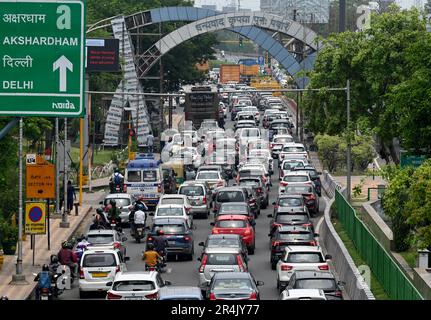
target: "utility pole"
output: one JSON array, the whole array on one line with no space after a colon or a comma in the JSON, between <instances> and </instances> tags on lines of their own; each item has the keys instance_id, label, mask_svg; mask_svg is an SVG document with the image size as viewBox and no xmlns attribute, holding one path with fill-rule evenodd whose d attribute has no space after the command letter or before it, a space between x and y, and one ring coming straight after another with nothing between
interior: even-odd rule
<instances>
[{"instance_id":1,"label":"utility pole","mask_svg":"<svg viewBox=\"0 0 431 320\"><path fill-rule=\"evenodd\" d=\"M343 32L345 31L346 21L346 0L339 0L339 33Z\"/></svg>"},{"instance_id":2,"label":"utility pole","mask_svg":"<svg viewBox=\"0 0 431 320\"><path fill-rule=\"evenodd\" d=\"M64 189L63 208L62 218L60 224L60 228L69 228L70 225L68 221L67 204L68 206L67 199L67 170L68 172L67 165L67 118L64 118L64 177L63 184Z\"/></svg>"},{"instance_id":3,"label":"utility pole","mask_svg":"<svg viewBox=\"0 0 431 320\"><path fill-rule=\"evenodd\" d=\"M57 116L55 119L55 143L56 147L55 150L55 154L56 182L56 197L55 210L55 214L58 215L60 214L60 172L59 155L59 151L58 153L60 141L59 140L59 119Z\"/></svg>"},{"instance_id":4,"label":"utility pole","mask_svg":"<svg viewBox=\"0 0 431 320\"><path fill-rule=\"evenodd\" d=\"M160 57L159 62L159 92L162 93L163 93L163 70L162 57ZM160 111L161 115L160 132L160 136L164 129L164 100L162 96L160 96ZM162 34L162 27L160 22L159 24L159 39L161 38ZM161 43L160 46L159 50L161 51Z\"/></svg>"},{"instance_id":5,"label":"utility pole","mask_svg":"<svg viewBox=\"0 0 431 320\"><path fill-rule=\"evenodd\" d=\"M347 161L347 201L350 202L351 198L351 140L350 119L350 80L347 80L346 90L347 104L347 157L346 155Z\"/></svg>"}]
</instances>

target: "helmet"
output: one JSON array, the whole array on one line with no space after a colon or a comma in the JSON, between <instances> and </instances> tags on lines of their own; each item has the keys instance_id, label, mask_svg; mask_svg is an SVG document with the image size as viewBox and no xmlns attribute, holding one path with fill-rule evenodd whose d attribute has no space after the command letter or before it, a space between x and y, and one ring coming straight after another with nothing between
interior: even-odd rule
<instances>
[{"instance_id":1,"label":"helmet","mask_svg":"<svg viewBox=\"0 0 431 320\"><path fill-rule=\"evenodd\" d=\"M152 244L148 244L147 246L147 250L153 250L154 249L154 245Z\"/></svg>"},{"instance_id":2,"label":"helmet","mask_svg":"<svg viewBox=\"0 0 431 320\"><path fill-rule=\"evenodd\" d=\"M157 235L164 235L164 231L160 229L157 231Z\"/></svg>"},{"instance_id":3,"label":"helmet","mask_svg":"<svg viewBox=\"0 0 431 320\"><path fill-rule=\"evenodd\" d=\"M119 173L119 169L117 168L115 168L114 171L115 173Z\"/></svg>"},{"instance_id":4,"label":"helmet","mask_svg":"<svg viewBox=\"0 0 431 320\"><path fill-rule=\"evenodd\" d=\"M110 205L112 206L116 206L116 201L113 199L110 200Z\"/></svg>"},{"instance_id":5,"label":"helmet","mask_svg":"<svg viewBox=\"0 0 431 320\"><path fill-rule=\"evenodd\" d=\"M103 209L101 208L97 208L96 211L99 215L102 214L103 214Z\"/></svg>"},{"instance_id":6,"label":"helmet","mask_svg":"<svg viewBox=\"0 0 431 320\"><path fill-rule=\"evenodd\" d=\"M62 244L62 248L64 249L68 248L69 244L68 245L68 241L63 241Z\"/></svg>"},{"instance_id":7,"label":"helmet","mask_svg":"<svg viewBox=\"0 0 431 320\"><path fill-rule=\"evenodd\" d=\"M58 263L58 256L56 255L51 255L50 260L52 264L54 264Z\"/></svg>"},{"instance_id":8,"label":"helmet","mask_svg":"<svg viewBox=\"0 0 431 320\"><path fill-rule=\"evenodd\" d=\"M49 266L46 264L45 263L42 267L42 271L49 271Z\"/></svg>"},{"instance_id":9,"label":"helmet","mask_svg":"<svg viewBox=\"0 0 431 320\"><path fill-rule=\"evenodd\" d=\"M140 203L137 203L135 207L136 211L144 211L145 209L144 205Z\"/></svg>"}]
</instances>

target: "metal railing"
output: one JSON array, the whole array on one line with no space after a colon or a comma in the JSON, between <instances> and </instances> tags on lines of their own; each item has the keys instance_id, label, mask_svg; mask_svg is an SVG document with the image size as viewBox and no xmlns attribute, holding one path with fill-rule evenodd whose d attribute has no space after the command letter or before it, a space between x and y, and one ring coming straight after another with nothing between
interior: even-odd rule
<instances>
[{"instance_id":1,"label":"metal railing","mask_svg":"<svg viewBox=\"0 0 431 320\"><path fill-rule=\"evenodd\" d=\"M369 266L372 271L390 298L396 300L424 300L421 295L397 264L385 250L368 229L361 220L357 217L356 212L340 192L337 188L335 191L335 201L338 218L361 256Z\"/></svg>"}]
</instances>

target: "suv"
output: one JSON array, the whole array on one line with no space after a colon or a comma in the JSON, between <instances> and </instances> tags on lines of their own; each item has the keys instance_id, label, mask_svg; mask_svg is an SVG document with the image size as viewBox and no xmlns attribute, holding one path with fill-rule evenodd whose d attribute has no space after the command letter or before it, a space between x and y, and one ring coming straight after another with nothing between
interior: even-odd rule
<instances>
[{"instance_id":1,"label":"suv","mask_svg":"<svg viewBox=\"0 0 431 320\"><path fill-rule=\"evenodd\" d=\"M282 193L280 191L289 185L301 184L305 184L314 185L308 173L303 171L300 171L296 172L292 171L283 176L283 178L281 182L280 181L279 190L278 194Z\"/></svg>"},{"instance_id":2,"label":"suv","mask_svg":"<svg viewBox=\"0 0 431 320\"><path fill-rule=\"evenodd\" d=\"M106 291L110 289L110 285L107 285L108 282L113 280L118 272L125 271L127 270L125 263L125 261L129 260L129 257L124 257L118 249L113 249L97 248L95 247L84 251L79 264L79 295L81 299L86 297L88 292L102 291Z\"/></svg>"},{"instance_id":3,"label":"suv","mask_svg":"<svg viewBox=\"0 0 431 320\"><path fill-rule=\"evenodd\" d=\"M121 272L116 275L113 282L109 282L106 284L111 286L107 293L106 300L154 300L158 299L158 294L159 290L167 285L171 285L169 281L163 281L159 273L155 271L144 272L140 271L135 271L131 272Z\"/></svg>"},{"instance_id":4,"label":"suv","mask_svg":"<svg viewBox=\"0 0 431 320\"><path fill-rule=\"evenodd\" d=\"M279 163L281 163L287 155L293 155L298 156L298 159L303 158L308 159L308 154L303 144L299 143L286 143L282 148L279 154Z\"/></svg>"},{"instance_id":5,"label":"suv","mask_svg":"<svg viewBox=\"0 0 431 320\"><path fill-rule=\"evenodd\" d=\"M303 167L307 165L308 165L308 161L304 158L300 159L286 159L281 162L281 166L279 163L279 180L282 180L283 176L289 173L296 167Z\"/></svg>"},{"instance_id":6,"label":"suv","mask_svg":"<svg viewBox=\"0 0 431 320\"><path fill-rule=\"evenodd\" d=\"M210 189L207 183L195 182L185 182L179 187L178 194L186 195L190 203L191 207L190 211L193 215L194 218L198 215L202 216L207 219L210 213L212 198Z\"/></svg>"},{"instance_id":7,"label":"suv","mask_svg":"<svg viewBox=\"0 0 431 320\"><path fill-rule=\"evenodd\" d=\"M310 212L314 215L318 214L320 206L319 205L319 199L314 186L307 184L296 184L292 185L289 185L282 189L280 191L282 195L300 195L304 198L305 204Z\"/></svg>"},{"instance_id":8,"label":"suv","mask_svg":"<svg viewBox=\"0 0 431 320\"><path fill-rule=\"evenodd\" d=\"M321 172L317 172L317 171L313 166L306 166L302 167L296 167L291 170L295 172L298 171L303 172L307 172L314 183L316 191L319 197L321 196L321 183L320 176Z\"/></svg>"},{"instance_id":9,"label":"suv","mask_svg":"<svg viewBox=\"0 0 431 320\"><path fill-rule=\"evenodd\" d=\"M242 240L241 236L237 234L212 234L207 237L206 242L200 242L199 245L203 247L202 256L205 254L207 249L216 248L232 248L237 249L242 256L245 263L248 264L248 251L246 246Z\"/></svg>"},{"instance_id":10,"label":"suv","mask_svg":"<svg viewBox=\"0 0 431 320\"><path fill-rule=\"evenodd\" d=\"M272 218L269 225L269 233L272 234L276 229L278 227L282 225L288 225L305 226L313 228L313 224L309 215L308 211L296 211L292 208L291 211L285 212L277 212L273 215L268 213L268 218Z\"/></svg>"},{"instance_id":11,"label":"suv","mask_svg":"<svg viewBox=\"0 0 431 320\"><path fill-rule=\"evenodd\" d=\"M328 300L343 300L343 296L341 286L345 285L342 281L337 281L333 273L329 271L318 271L320 272L303 270L294 272L290 279L286 290L295 289L319 289L324 291L325 295Z\"/></svg>"},{"instance_id":12,"label":"suv","mask_svg":"<svg viewBox=\"0 0 431 320\"><path fill-rule=\"evenodd\" d=\"M224 175L219 171L199 171L196 176L195 181L200 182L207 182L209 185L211 190L215 190L222 187L226 186L226 181Z\"/></svg>"},{"instance_id":13,"label":"suv","mask_svg":"<svg viewBox=\"0 0 431 320\"><path fill-rule=\"evenodd\" d=\"M307 208L304 200L302 196L303 195L279 195L277 201L273 202L274 208L274 215L278 212L282 212L303 211L307 211Z\"/></svg>"},{"instance_id":14,"label":"suv","mask_svg":"<svg viewBox=\"0 0 431 320\"><path fill-rule=\"evenodd\" d=\"M329 270L328 260L332 258L330 255L324 255L320 247L321 246L290 246L285 248L282 258L278 262L276 266L277 274L277 287L280 293L285 289L293 273L298 270L307 270L316 271Z\"/></svg>"},{"instance_id":15,"label":"suv","mask_svg":"<svg viewBox=\"0 0 431 320\"><path fill-rule=\"evenodd\" d=\"M204 294L208 290L208 286L210 282L213 275L218 272L247 272L248 270L244 260L242 254L238 253L238 248L207 248L205 252L202 257L197 260L201 262L199 269L199 286Z\"/></svg>"},{"instance_id":16,"label":"suv","mask_svg":"<svg viewBox=\"0 0 431 320\"><path fill-rule=\"evenodd\" d=\"M314 233L311 227L299 226L287 225L277 227L274 233L268 235L270 238L270 251L271 249L270 261L272 269L275 270L276 265L278 261L281 257L283 253L286 246L295 245L306 245L317 246L315 239L319 234Z\"/></svg>"},{"instance_id":17,"label":"suv","mask_svg":"<svg viewBox=\"0 0 431 320\"><path fill-rule=\"evenodd\" d=\"M284 144L294 142L294 140L292 136L290 135L275 135L272 140L271 144L270 144L272 152L272 156L274 159L278 159L278 156Z\"/></svg>"},{"instance_id":18,"label":"suv","mask_svg":"<svg viewBox=\"0 0 431 320\"><path fill-rule=\"evenodd\" d=\"M210 300L260 300L260 295L258 287L265 284L261 281L256 281L250 273L246 272L225 272L221 273L218 273L213 276L208 287L207 298Z\"/></svg>"}]
</instances>

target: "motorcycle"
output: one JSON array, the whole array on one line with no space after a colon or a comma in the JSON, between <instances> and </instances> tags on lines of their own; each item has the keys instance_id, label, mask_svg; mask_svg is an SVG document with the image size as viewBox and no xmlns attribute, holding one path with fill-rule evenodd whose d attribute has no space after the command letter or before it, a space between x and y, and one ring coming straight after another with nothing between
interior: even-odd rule
<instances>
[{"instance_id":1,"label":"motorcycle","mask_svg":"<svg viewBox=\"0 0 431 320\"><path fill-rule=\"evenodd\" d=\"M136 243L140 243L141 241L145 236L145 225L141 224L137 224L134 229L134 233L133 235L136 241Z\"/></svg>"},{"instance_id":2,"label":"motorcycle","mask_svg":"<svg viewBox=\"0 0 431 320\"><path fill-rule=\"evenodd\" d=\"M53 298L56 298L63 293L64 289L62 289L58 288L58 278L62 275L57 273L52 276L51 281L51 288L44 288L40 289L39 296L39 300L53 300ZM69 278L65 275L62 280L62 284L65 285L66 281ZM37 273L33 273L34 276L37 277ZM36 277L35 280L36 282Z\"/></svg>"}]
</instances>

